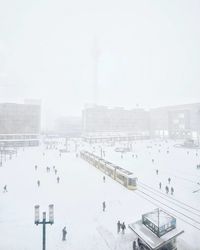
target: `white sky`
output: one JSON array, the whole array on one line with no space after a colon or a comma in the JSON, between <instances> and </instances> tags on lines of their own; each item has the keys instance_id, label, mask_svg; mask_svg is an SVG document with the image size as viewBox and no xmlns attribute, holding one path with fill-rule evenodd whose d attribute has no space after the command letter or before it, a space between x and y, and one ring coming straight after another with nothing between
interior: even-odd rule
<instances>
[{"instance_id":1,"label":"white sky","mask_svg":"<svg viewBox=\"0 0 200 250\"><path fill-rule=\"evenodd\" d=\"M0 101L18 101L27 98L38 98L43 100L43 109L46 115L79 115L84 104L93 102L94 62L94 42L96 37L99 52L98 75L98 103L111 106L123 106L127 108L135 107L137 102L142 107L148 107L172 104L195 102L200 102L200 72L199 68L200 62L200 0L179 1L173 0L164 1L158 0L70 0L59 0L55 1L45 0L12 0L2 1L0 3Z\"/></svg>"}]
</instances>

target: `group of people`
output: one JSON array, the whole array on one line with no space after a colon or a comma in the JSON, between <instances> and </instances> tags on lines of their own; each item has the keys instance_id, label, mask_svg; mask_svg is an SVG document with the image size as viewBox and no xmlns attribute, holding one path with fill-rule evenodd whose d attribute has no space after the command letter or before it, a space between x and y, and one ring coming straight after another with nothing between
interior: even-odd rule
<instances>
[{"instance_id":1,"label":"group of people","mask_svg":"<svg viewBox=\"0 0 200 250\"><path fill-rule=\"evenodd\" d=\"M166 184L165 190L168 195L169 192L169 188ZM172 186L170 190L171 190L171 194L172 196L174 192L174 188Z\"/></svg>"},{"instance_id":2,"label":"group of people","mask_svg":"<svg viewBox=\"0 0 200 250\"><path fill-rule=\"evenodd\" d=\"M119 220L117 223L117 233L119 234L121 230L123 235L125 232L126 226L124 222L122 224Z\"/></svg>"},{"instance_id":3,"label":"group of people","mask_svg":"<svg viewBox=\"0 0 200 250\"><path fill-rule=\"evenodd\" d=\"M166 184L165 189L165 190L168 195L169 191L171 191L171 195L175 194L174 193L174 188L173 187L169 188ZM162 184L163 183L159 182L159 189L162 189ZM171 179L169 176L168 181L169 185L171 183Z\"/></svg>"},{"instance_id":4,"label":"group of people","mask_svg":"<svg viewBox=\"0 0 200 250\"><path fill-rule=\"evenodd\" d=\"M47 166L46 168L46 172L49 173L50 173L51 169L51 168ZM53 166L53 170L56 176L57 175L57 171L58 172L56 168L54 167L56 166ZM39 188L41 183L40 180L37 180L37 185ZM60 182L60 178L58 175L56 179L57 181L58 184ZM35 165L35 169L37 172L38 166L38 165Z\"/></svg>"}]
</instances>

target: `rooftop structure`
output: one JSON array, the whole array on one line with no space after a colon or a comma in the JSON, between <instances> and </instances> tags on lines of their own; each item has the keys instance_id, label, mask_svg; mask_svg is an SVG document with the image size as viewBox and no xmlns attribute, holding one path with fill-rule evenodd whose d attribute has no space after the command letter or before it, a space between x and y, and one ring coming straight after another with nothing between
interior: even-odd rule
<instances>
[{"instance_id":1,"label":"rooftop structure","mask_svg":"<svg viewBox=\"0 0 200 250\"><path fill-rule=\"evenodd\" d=\"M177 249L176 246L176 239L179 235L183 233L184 231L177 228L176 225L176 219L162 210L157 209L149 213L142 215L142 220L140 220L136 222L129 225L129 228L136 233L136 234L144 245L145 245L146 249L153 250L165 250L163 249L173 250Z\"/></svg>"},{"instance_id":2,"label":"rooftop structure","mask_svg":"<svg viewBox=\"0 0 200 250\"><path fill-rule=\"evenodd\" d=\"M175 228L176 228L176 219L170 215L163 211L159 209L157 209L149 213L142 215L142 223L154 233L159 237L167 233Z\"/></svg>"}]
</instances>

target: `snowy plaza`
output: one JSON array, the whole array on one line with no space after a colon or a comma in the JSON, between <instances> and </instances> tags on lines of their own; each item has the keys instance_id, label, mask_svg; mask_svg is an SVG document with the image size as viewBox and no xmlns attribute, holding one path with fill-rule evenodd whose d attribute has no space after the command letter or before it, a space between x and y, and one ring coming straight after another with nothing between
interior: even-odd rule
<instances>
[{"instance_id":1,"label":"snowy plaza","mask_svg":"<svg viewBox=\"0 0 200 250\"><path fill-rule=\"evenodd\" d=\"M70 152L61 154L55 149L48 149L43 145L31 148L19 149L17 155L13 155L11 159L3 160L3 165L0 169L2 191L0 195L0 230L1 234L0 249L5 250L29 250L42 249L42 225L34 225L34 205L40 205L40 217L42 217L42 212L46 211L48 216L48 204L54 204L55 215L54 224L46 226L47 240L47 249L52 250L58 249L87 250L99 249L98 250L118 249L132 250L132 243L137 237L128 227L129 224L141 219L141 215L159 207L177 217L177 225L185 232L177 239L178 250L200 250L200 193L199 188L200 170L195 167L200 161L200 152L195 149L176 148L173 141L140 141L132 142L132 151L124 154L114 151L115 147L105 144L82 144L78 149L86 148L100 155L101 151L105 151L105 159L133 172L138 178L138 189L134 191L129 190L107 176L104 184L103 179L104 174L77 156L74 142L70 140L68 148ZM117 220L125 223L126 227L125 234L117 233ZM173 186L174 194L165 194L165 185ZM65 225L67 232L66 241L62 242L62 230ZM105 212L101 209L104 200L106 205ZM8 192L3 192L3 185L7 185ZM45 171L48 166L51 172ZM41 186L36 185L39 179ZM159 190L159 182L163 184ZM172 178L169 185L168 177ZM59 175L60 182L56 183ZM36 171L34 165L38 166ZM57 171L55 175L54 166Z\"/></svg>"}]
</instances>

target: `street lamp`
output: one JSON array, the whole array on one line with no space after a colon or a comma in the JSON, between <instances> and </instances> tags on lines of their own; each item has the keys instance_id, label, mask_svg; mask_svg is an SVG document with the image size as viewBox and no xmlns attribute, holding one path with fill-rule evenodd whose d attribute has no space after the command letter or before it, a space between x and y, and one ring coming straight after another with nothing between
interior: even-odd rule
<instances>
[{"instance_id":1,"label":"street lamp","mask_svg":"<svg viewBox=\"0 0 200 250\"><path fill-rule=\"evenodd\" d=\"M43 212L43 217L41 222L40 220L39 205L35 205L35 224L37 225L42 224L43 226L43 246L42 250L45 250L46 248L46 224L48 224L52 225L54 222L54 205L52 204L50 205L49 206L49 221L46 221L46 212Z\"/></svg>"}]
</instances>

